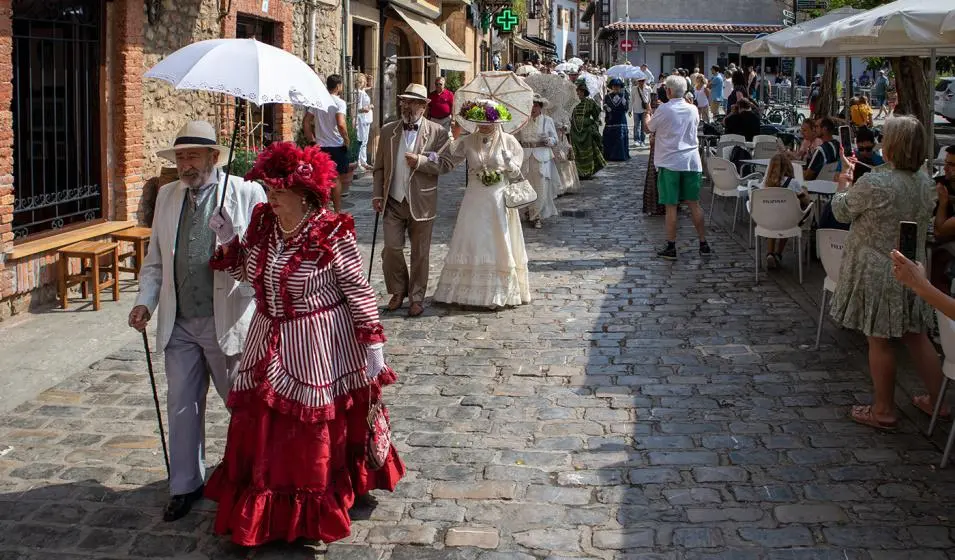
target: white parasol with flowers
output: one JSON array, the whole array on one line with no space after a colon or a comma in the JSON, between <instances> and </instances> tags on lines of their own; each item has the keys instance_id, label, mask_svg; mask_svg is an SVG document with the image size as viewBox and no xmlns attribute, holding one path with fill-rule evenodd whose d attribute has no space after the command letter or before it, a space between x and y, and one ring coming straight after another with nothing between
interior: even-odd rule
<instances>
[{"instance_id":1,"label":"white parasol with flowers","mask_svg":"<svg viewBox=\"0 0 955 560\"><path fill-rule=\"evenodd\" d=\"M481 73L470 82L457 90L454 99L454 114L457 122L469 133L473 133L481 123L500 124L504 132L512 133L524 126L529 119L532 110L534 91L523 79L512 72L502 71L490 71Z\"/></svg>"}]
</instances>

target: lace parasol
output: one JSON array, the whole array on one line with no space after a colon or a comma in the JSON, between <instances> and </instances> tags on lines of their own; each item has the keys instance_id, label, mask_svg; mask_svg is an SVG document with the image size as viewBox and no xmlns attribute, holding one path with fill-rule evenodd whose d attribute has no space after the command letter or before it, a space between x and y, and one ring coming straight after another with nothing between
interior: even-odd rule
<instances>
[{"instance_id":1,"label":"lace parasol","mask_svg":"<svg viewBox=\"0 0 955 560\"><path fill-rule=\"evenodd\" d=\"M579 101L574 84L565 78L552 74L529 75L525 80L534 92L547 99L550 103L543 111L554 120L555 126L570 125L570 114Z\"/></svg>"}]
</instances>

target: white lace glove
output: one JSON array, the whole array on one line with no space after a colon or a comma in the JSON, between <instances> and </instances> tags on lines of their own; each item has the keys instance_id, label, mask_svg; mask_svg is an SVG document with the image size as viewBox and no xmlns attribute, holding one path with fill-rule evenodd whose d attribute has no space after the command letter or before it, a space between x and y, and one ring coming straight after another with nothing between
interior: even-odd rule
<instances>
[{"instance_id":1,"label":"white lace glove","mask_svg":"<svg viewBox=\"0 0 955 560\"><path fill-rule=\"evenodd\" d=\"M232 241L236 236L235 229L232 220L224 210L220 209L214 213L209 222L209 227L214 231L218 243L224 245Z\"/></svg>"},{"instance_id":2,"label":"white lace glove","mask_svg":"<svg viewBox=\"0 0 955 560\"><path fill-rule=\"evenodd\" d=\"M385 365L382 342L367 346L366 354L366 377L370 380L375 379L381 372Z\"/></svg>"}]
</instances>

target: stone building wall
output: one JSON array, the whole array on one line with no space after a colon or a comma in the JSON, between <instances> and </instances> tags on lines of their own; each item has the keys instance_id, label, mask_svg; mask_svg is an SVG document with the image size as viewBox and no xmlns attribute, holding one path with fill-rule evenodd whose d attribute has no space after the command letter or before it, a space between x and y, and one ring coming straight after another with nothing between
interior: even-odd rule
<instances>
[{"instance_id":1,"label":"stone building wall","mask_svg":"<svg viewBox=\"0 0 955 560\"><path fill-rule=\"evenodd\" d=\"M0 300L6 294L11 293L13 282L13 269L5 263L4 254L13 247L13 233L12 229L14 196L13 191L13 116L11 105L13 94L12 85L13 75L12 46L12 0L0 0L0 99L4 102L0 104ZM5 315L0 306L0 320Z\"/></svg>"}]
</instances>

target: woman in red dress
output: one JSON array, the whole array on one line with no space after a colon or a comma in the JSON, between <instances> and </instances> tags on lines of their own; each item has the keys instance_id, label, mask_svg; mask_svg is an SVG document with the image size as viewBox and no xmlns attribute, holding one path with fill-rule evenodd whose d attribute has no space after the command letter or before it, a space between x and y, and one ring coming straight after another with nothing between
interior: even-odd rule
<instances>
[{"instance_id":1,"label":"woman in red dress","mask_svg":"<svg viewBox=\"0 0 955 560\"><path fill-rule=\"evenodd\" d=\"M267 189L269 203L256 206L244 241L236 238L229 217L217 214L210 222L220 244L210 264L216 270L228 270L235 278L252 283L257 302L240 368L227 401L232 414L223 461L207 483L206 496L219 504L214 530L243 546L257 546L270 541L306 539L332 542L350 535L349 510L357 497L377 488L393 491L405 469L393 446L384 465L375 471L365 464L369 400L379 398L381 386L395 382L396 373L384 364L382 346L385 341L373 290L364 277L351 216L326 210L335 175L334 163L316 147L301 149L291 143L274 143L259 156L247 179L260 181Z\"/></svg>"}]
</instances>

